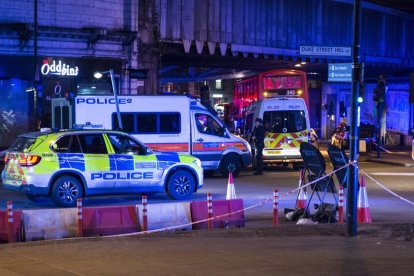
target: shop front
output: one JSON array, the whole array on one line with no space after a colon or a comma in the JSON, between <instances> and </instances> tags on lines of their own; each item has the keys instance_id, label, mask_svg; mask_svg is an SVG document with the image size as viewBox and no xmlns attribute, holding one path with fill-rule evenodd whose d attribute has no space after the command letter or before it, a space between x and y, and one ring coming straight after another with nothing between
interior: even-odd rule
<instances>
[{"instance_id":1,"label":"shop front","mask_svg":"<svg viewBox=\"0 0 414 276\"><path fill-rule=\"evenodd\" d=\"M122 60L118 59L94 58L39 57L35 66L33 62L33 57L13 56L0 56L0 149L9 146L15 139L17 135L25 132L37 130L43 127L51 127L51 102L53 98L72 98L77 95L104 95L113 93L111 82L109 75L98 79L94 77L94 72L106 72L113 68L115 73L117 86L120 86L122 79Z\"/></svg>"}]
</instances>

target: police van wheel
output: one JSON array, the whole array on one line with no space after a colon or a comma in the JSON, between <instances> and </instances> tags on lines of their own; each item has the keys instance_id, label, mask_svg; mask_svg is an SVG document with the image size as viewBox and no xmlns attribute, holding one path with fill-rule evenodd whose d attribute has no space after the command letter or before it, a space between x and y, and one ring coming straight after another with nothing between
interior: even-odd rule
<instances>
[{"instance_id":1,"label":"police van wheel","mask_svg":"<svg viewBox=\"0 0 414 276\"><path fill-rule=\"evenodd\" d=\"M237 177L240 173L241 167L241 165L236 155L229 155L222 160L220 167L220 172L223 177L228 177L229 173L232 172L233 177Z\"/></svg>"},{"instance_id":2,"label":"police van wheel","mask_svg":"<svg viewBox=\"0 0 414 276\"><path fill-rule=\"evenodd\" d=\"M83 192L81 184L78 179L72 176L61 176L55 181L52 189L51 198L55 204L64 207L72 207L76 206L77 199L83 197Z\"/></svg>"},{"instance_id":3,"label":"police van wheel","mask_svg":"<svg viewBox=\"0 0 414 276\"><path fill-rule=\"evenodd\" d=\"M193 194L195 190L195 181L193 176L188 172L184 170L177 170L170 176L167 185L166 190L168 195L172 198L178 200L186 199L190 198Z\"/></svg>"}]
</instances>

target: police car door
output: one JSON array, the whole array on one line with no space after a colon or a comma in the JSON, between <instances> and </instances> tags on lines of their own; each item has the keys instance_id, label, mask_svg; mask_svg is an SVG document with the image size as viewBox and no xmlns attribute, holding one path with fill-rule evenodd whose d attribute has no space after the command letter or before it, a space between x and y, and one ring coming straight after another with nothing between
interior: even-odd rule
<instances>
[{"instance_id":1,"label":"police car door","mask_svg":"<svg viewBox=\"0 0 414 276\"><path fill-rule=\"evenodd\" d=\"M82 149L85 167L85 173L84 173L87 183L88 192L91 194L95 192L104 193L112 192L116 182L116 176L114 173L112 163L108 156L108 151L103 137L101 133L89 133L87 134L78 134L79 141Z\"/></svg>"},{"instance_id":2,"label":"police car door","mask_svg":"<svg viewBox=\"0 0 414 276\"><path fill-rule=\"evenodd\" d=\"M112 147L114 153L109 155L114 159L117 175L115 190L117 192L126 192L151 190L150 186L158 182L160 175L159 171L157 169L157 160L155 155L151 154L146 154L146 150L145 146L139 143L130 137L126 135L118 133L109 133L107 136Z\"/></svg>"},{"instance_id":3,"label":"police car door","mask_svg":"<svg viewBox=\"0 0 414 276\"><path fill-rule=\"evenodd\" d=\"M204 169L216 169L221 159L223 151L225 150L225 146L224 129L215 118L208 113L198 112L193 112L193 119L195 123L193 129L193 137L192 146L193 150L192 154L201 160Z\"/></svg>"}]
</instances>

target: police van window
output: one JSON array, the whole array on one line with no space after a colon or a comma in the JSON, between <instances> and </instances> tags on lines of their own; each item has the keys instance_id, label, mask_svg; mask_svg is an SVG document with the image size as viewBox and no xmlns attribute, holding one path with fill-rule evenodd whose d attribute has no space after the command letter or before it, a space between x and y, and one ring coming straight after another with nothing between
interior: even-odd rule
<instances>
[{"instance_id":1,"label":"police van window","mask_svg":"<svg viewBox=\"0 0 414 276\"><path fill-rule=\"evenodd\" d=\"M287 132L289 133L302 131L306 129L306 121L305 112L298 110L292 111L268 111L264 112L264 122L265 126L270 127L270 131L274 133L280 133Z\"/></svg>"},{"instance_id":2,"label":"police van window","mask_svg":"<svg viewBox=\"0 0 414 276\"><path fill-rule=\"evenodd\" d=\"M140 113L138 114L137 115L137 120L136 124L137 128L137 133L157 133L157 114L153 113Z\"/></svg>"},{"instance_id":3,"label":"police van window","mask_svg":"<svg viewBox=\"0 0 414 276\"><path fill-rule=\"evenodd\" d=\"M297 111L288 111L287 114L287 121L289 122L288 126L289 132L297 132L302 131L306 129L306 120L305 115L303 111L295 110Z\"/></svg>"},{"instance_id":4,"label":"police van window","mask_svg":"<svg viewBox=\"0 0 414 276\"><path fill-rule=\"evenodd\" d=\"M134 154L143 155L145 154L145 150L144 146L143 146L130 138L124 135L116 134L109 134L108 137L116 154Z\"/></svg>"},{"instance_id":5,"label":"police van window","mask_svg":"<svg viewBox=\"0 0 414 276\"><path fill-rule=\"evenodd\" d=\"M82 149L83 153L100 154L107 154L107 149L105 143L101 134L82 134L78 135L79 139Z\"/></svg>"},{"instance_id":6,"label":"police van window","mask_svg":"<svg viewBox=\"0 0 414 276\"><path fill-rule=\"evenodd\" d=\"M223 134L223 129L212 116L205 114L195 114L195 119L198 131L201 133L206 134L220 136Z\"/></svg>"},{"instance_id":7,"label":"police van window","mask_svg":"<svg viewBox=\"0 0 414 276\"><path fill-rule=\"evenodd\" d=\"M134 113L121 113L121 114L122 130L129 133L133 133L134 131L135 122L134 120L135 118ZM113 129L117 130L120 129L119 126L118 121L118 117L116 112L112 113L112 123Z\"/></svg>"},{"instance_id":8,"label":"police van window","mask_svg":"<svg viewBox=\"0 0 414 276\"><path fill-rule=\"evenodd\" d=\"M159 119L160 124L159 131L161 133L180 133L180 114L178 113L160 113L159 116L160 121Z\"/></svg>"}]
</instances>

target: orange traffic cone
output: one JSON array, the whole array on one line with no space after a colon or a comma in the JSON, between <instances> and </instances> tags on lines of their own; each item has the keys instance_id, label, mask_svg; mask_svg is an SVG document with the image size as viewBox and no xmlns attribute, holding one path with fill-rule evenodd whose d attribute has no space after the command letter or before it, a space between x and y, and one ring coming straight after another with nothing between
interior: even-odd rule
<instances>
[{"instance_id":1,"label":"orange traffic cone","mask_svg":"<svg viewBox=\"0 0 414 276\"><path fill-rule=\"evenodd\" d=\"M232 172L229 172L228 184L227 189L226 200L235 199L236 199L236 194L234 184Z\"/></svg>"},{"instance_id":2,"label":"orange traffic cone","mask_svg":"<svg viewBox=\"0 0 414 276\"><path fill-rule=\"evenodd\" d=\"M363 174L361 177L361 181L360 186L358 197L357 218L357 222L360 223L371 223L372 221L368 202L367 193Z\"/></svg>"},{"instance_id":3,"label":"orange traffic cone","mask_svg":"<svg viewBox=\"0 0 414 276\"><path fill-rule=\"evenodd\" d=\"M306 188L301 188L299 191L298 197L296 203L296 208L302 208L306 209L307 205L307 197ZM300 188L302 186L304 175L304 171L302 168L300 176L299 183L298 187Z\"/></svg>"}]
</instances>

